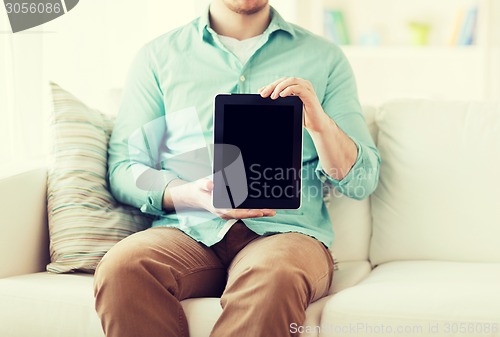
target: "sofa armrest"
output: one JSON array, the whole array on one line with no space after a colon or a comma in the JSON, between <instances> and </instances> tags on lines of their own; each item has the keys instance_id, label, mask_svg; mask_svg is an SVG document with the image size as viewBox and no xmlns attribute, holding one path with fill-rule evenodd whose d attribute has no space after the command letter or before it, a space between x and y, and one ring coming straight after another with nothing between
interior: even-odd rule
<instances>
[{"instance_id":1,"label":"sofa armrest","mask_svg":"<svg viewBox=\"0 0 500 337\"><path fill-rule=\"evenodd\" d=\"M0 278L43 271L49 259L46 196L46 168L37 168L5 178L0 179Z\"/></svg>"}]
</instances>

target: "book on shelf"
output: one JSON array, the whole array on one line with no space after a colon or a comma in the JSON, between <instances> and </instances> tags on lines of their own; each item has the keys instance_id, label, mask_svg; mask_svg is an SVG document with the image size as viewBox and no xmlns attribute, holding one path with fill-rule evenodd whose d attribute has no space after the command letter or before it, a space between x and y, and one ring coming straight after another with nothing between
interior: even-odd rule
<instances>
[{"instance_id":1,"label":"book on shelf","mask_svg":"<svg viewBox=\"0 0 500 337\"><path fill-rule=\"evenodd\" d=\"M325 33L326 37L328 38L336 44L341 45L346 45L350 44L350 41L348 31L344 14L342 11L333 9L333 10L327 9L324 11Z\"/></svg>"},{"instance_id":2,"label":"book on shelf","mask_svg":"<svg viewBox=\"0 0 500 337\"><path fill-rule=\"evenodd\" d=\"M476 34L477 26L478 10L477 6L472 6L468 10L460 9L458 14L454 29L450 41L450 45L467 46L474 45L476 42Z\"/></svg>"}]
</instances>

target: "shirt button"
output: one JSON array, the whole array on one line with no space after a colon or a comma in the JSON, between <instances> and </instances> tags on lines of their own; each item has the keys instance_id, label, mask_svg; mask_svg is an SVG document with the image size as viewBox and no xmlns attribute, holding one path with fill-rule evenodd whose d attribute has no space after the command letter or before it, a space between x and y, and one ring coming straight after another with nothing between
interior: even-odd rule
<instances>
[{"instance_id":1,"label":"shirt button","mask_svg":"<svg viewBox=\"0 0 500 337\"><path fill-rule=\"evenodd\" d=\"M246 79L244 75L241 75L239 79L240 79L241 82L244 82Z\"/></svg>"}]
</instances>

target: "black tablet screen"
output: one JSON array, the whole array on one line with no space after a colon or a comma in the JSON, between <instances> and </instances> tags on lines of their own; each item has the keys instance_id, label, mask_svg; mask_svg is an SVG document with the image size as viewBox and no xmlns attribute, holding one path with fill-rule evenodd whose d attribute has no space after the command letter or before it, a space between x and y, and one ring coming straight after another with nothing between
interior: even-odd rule
<instances>
[{"instance_id":1,"label":"black tablet screen","mask_svg":"<svg viewBox=\"0 0 500 337\"><path fill-rule=\"evenodd\" d=\"M213 196L213 204L215 208L241 208L258 209L262 208L281 209L299 209L301 202L301 176L303 121L303 104L299 97L293 96L275 99L264 98L257 94L218 94L214 100L214 131L213 176L214 183Z\"/></svg>"},{"instance_id":2,"label":"black tablet screen","mask_svg":"<svg viewBox=\"0 0 500 337\"><path fill-rule=\"evenodd\" d=\"M293 106L247 105L226 105L223 119L224 127L223 143L233 145L240 149L245 169L248 189L248 197L239 208L252 208L252 199L287 199L296 198L296 194L299 193L299 186L292 186L301 172L295 172L293 161L294 127Z\"/></svg>"}]
</instances>

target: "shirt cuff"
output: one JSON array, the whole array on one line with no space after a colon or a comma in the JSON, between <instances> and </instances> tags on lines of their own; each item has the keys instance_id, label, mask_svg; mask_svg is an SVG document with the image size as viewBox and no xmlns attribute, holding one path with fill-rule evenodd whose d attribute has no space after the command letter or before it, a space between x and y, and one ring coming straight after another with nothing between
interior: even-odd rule
<instances>
[{"instance_id":1,"label":"shirt cuff","mask_svg":"<svg viewBox=\"0 0 500 337\"><path fill-rule=\"evenodd\" d=\"M166 188L173 180L178 179L178 176L171 173L167 171L163 171L151 170L148 174L147 178L150 182L148 184L149 188L146 194L146 200L144 204L140 208L141 212L149 214L156 216L161 216L167 214L163 209L163 198L164 192Z\"/></svg>"},{"instance_id":2,"label":"shirt cuff","mask_svg":"<svg viewBox=\"0 0 500 337\"><path fill-rule=\"evenodd\" d=\"M349 171L346 176L345 176L340 180L335 179L328 175L324 169L319 161L315 171L318 178L324 183L328 181L336 188L342 187L348 184L352 180L355 175L355 173L358 169L361 164L361 160L363 153L362 147L360 145L355 139L351 138L351 139L355 144L357 148L357 156L356 160L354 164Z\"/></svg>"}]
</instances>

